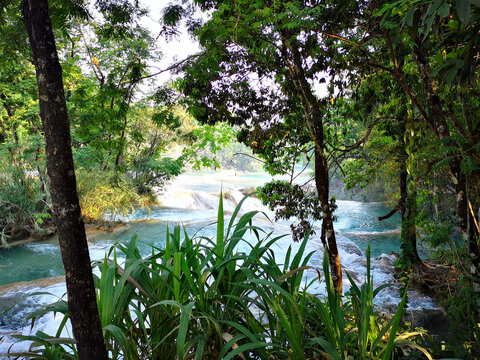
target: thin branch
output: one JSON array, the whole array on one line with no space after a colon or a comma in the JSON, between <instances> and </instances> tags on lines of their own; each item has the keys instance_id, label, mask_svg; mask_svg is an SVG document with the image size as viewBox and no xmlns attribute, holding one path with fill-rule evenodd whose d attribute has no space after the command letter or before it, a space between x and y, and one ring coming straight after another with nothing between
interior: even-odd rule
<instances>
[{"instance_id":1,"label":"thin branch","mask_svg":"<svg viewBox=\"0 0 480 360\"><path fill-rule=\"evenodd\" d=\"M199 57L202 54L193 54L195 55L191 55L184 59L180 61L175 63L164 69L158 71L158 72L141 77L135 79L135 82L139 82L146 79L150 78L155 77L164 73L178 68L191 59Z\"/></svg>"},{"instance_id":2,"label":"thin branch","mask_svg":"<svg viewBox=\"0 0 480 360\"><path fill-rule=\"evenodd\" d=\"M90 64L93 70L95 76L100 82L100 86L103 87L105 83L105 77L98 64L94 60L95 56L94 55L90 49L86 38L82 30L81 25L78 25L78 31L80 32L81 36L84 41L88 56L90 57Z\"/></svg>"},{"instance_id":3,"label":"thin branch","mask_svg":"<svg viewBox=\"0 0 480 360\"><path fill-rule=\"evenodd\" d=\"M311 182L315 180L315 177L313 176L302 185L301 184L302 189L304 187Z\"/></svg>"},{"instance_id":4,"label":"thin branch","mask_svg":"<svg viewBox=\"0 0 480 360\"><path fill-rule=\"evenodd\" d=\"M251 155L246 153L240 153L242 152L233 154L233 156L241 155L249 157L253 159L254 160L261 162L265 164L267 162L263 160Z\"/></svg>"},{"instance_id":5,"label":"thin branch","mask_svg":"<svg viewBox=\"0 0 480 360\"><path fill-rule=\"evenodd\" d=\"M359 147L367 141L373 129L379 122L383 120L384 119L380 117L375 120L372 124L370 124L362 138L354 144L350 145L343 145L343 149L342 150L339 146L338 148L330 144L329 144L332 148L333 150L343 152L348 152L354 150Z\"/></svg>"},{"instance_id":6,"label":"thin branch","mask_svg":"<svg viewBox=\"0 0 480 360\"><path fill-rule=\"evenodd\" d=\"M389 47L390 56L395 65L395 70L393 73L394 77L400 84L410 99L411 99L412 103L418 110L424 119L431 127L435 132L435 127L422 105L418 101L415 95L412 90L408 86L408 85L402 75L403 71L398 64L398 61L395 54L392 43L391 39L387 31L385 31L384 36L387 43L388 49Z\"/></svg>"},{"instance_id":7,"label":"thin branch","mask_svg":"<svg viewBox=\"0 0 480 360\"><path fill-rule=\"evenodd\" d=\"M291 181L292 184L294 180L302 174L303 174L303 173L310 164L311 160L309 159L304 167Z\"/></svg>"},{"instance_id":8,"label":"thin branch","mask_svg":"<svg viewBox=\"0 0 480 360\"><path fill-rule=\"evenodd\" d=\"M313 29L317 32L328 37L340 40L352 46L362 53L367 59L364 63L375 68L383 70L391 74L394 79L401 85L407 95L411 100L413 104L419 111L426 122L433 128L433 126L425 110L418 101L415 95L406 82L402 75L403 71L401 70L395 55L390 37L388 33L384 33L385 39L390 52L390 54L395 65L395 69L388 68L380 64L371 53L363 49L361 45L342 36L325 32L319 29Z\"/></svg>"},{"instance_id":9,"label":"thin branch","mask_svg":"<svg viewBox=\"0 0 480 360\"><path fill-rule=\"evenodd\" d=\"M335 173L337 169L341 172L343 177L346 177L346 175L341 165L338 161L338 158L333 158L332 156L332 160L337 166L334 170L333 175L332 173L332 177Z\"/></svg>"},{"instance_id":10,"label":"thin branch","mask_svg":"<svg viewBox=\"0 0 480 360\"><path fill-rule=\"evenodd\" d=\"M383 216L378 217L378 220L381 221L382 221L391 217L398 211L400 210L400 204L396 204L398 205L387 214Z\"/></svg>"},{"instance_id":11,"label":"thin branch","mask_svg":"<svg viewBox=\"0 0 480 360\"><path fill-rule=\"evenodd\" d=\"M336 34L332 34L319 29L312 29L316 32L331 38L341 40L347 44L352 46L362 53L365 57L371 59L372 61L365 60L366 64L371 66L385 71L392 74L395 74L395 70L386 67L378 63L378 62L373 55L364 49L363 49L361 45L342 36Z\"/></svg>"},{"instance_id":12,"label":"thin branch","mask_svg":"<svg viewBox=\"0 0 480 360\"><path fill-rule=\"evenodd\" d=\"M469 209L471 213L472 218L477 232L477 235L480 234L480 228L475 215L471 202L469 200L468 205L469 203Z\"/></svg>"},{"instance_id":13,"label":"thin branch","mask_svg":"<svg viewBox=\"0 0 480 360\"><path fill-rule=\"evenodd\" d=\"M447 115L451 120L455 128L461 136L465 138L469 138L469 136L462 125L457 117L454 112L451 102L448 106L449 110L448 109ZM466 110L464 108L465 104L462 104L462 110Z\"/></svg>"}]
</instances>

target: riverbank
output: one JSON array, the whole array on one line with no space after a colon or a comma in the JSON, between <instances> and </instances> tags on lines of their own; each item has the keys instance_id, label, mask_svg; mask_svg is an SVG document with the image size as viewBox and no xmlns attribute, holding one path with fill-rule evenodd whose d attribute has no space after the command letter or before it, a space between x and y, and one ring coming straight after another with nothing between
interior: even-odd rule
<instances>
[{"instance_id":1,"label":"riverbank","mask_svg":"<svg viewBox=\"0 0 480 360\"><path fill-rule=\"evenodd\" d=\"M65 276L57 276L55 277L49 277L30 281L26 281L9 284L0 286L0 298L8 294L13 292L24 291L28 289L34 288L38 288L42 289L54 285L65 282Z\"/></svg>"},{"instance_id":2,"label":"riverbank","mask_svg":"<svg viewBox=\"0 0 480 360\"><path fill-rule=\"evenodd\" d=\"M100 233L121 230L128 225L128 221L136 217L129 213L134 209L162 205L158 200L165 188L170 187L179 178L185 177L190 179L191 183L195 183L200 187L205 178L210 179L215 179L215 181L229 183L235 182L247 188L253 182L254 186L250 188L255 192L255 187L263 183L268 175L263 172L250 172L230 170L207 170L188 173L184 173L163 187L156 187L152 189L155 198L153 202L147 202L148 206L143 203L136 203L137 197L131 197L132 202L122 203L111 203L110 206L114 208L120 207L129 210L123 215L110 218L109 211L105 206L109 204L103 204L102 211L94 211L97 217L91 217L93 208L98 205L87 203L85 199L82 204L85 226L87 234L87 238L91 238ZM0 242L0 249L35 242L47 241L56 235L56 230L51 218L47 217L43 221L42 229L37 228L34 230L30 223L23 228L17 229L16 235L5 234L5 240ZM123 221L117 221L118 218L123 218Z\"/></svg>"},{"instance_id":3,"label":"riverbank","mask_svg":"<svg viewBox=\"0 0 480 360\"><path fill-rule=\"evenodd\" d=\"M125 230L129 228L131 224L124 222L119 222L106 225L100 225L86 224L85 229L87 240L93 240L97 236L101 234L108 233L112 233ZM36 242L48 241L56 238L56 232L53 228L49 230L47 235L39 237L37 236L31 236L24 239L15 240L7 243L7 246L0 244L0 248L7 248L29 243Z\"/></svg>"}]
</instances>

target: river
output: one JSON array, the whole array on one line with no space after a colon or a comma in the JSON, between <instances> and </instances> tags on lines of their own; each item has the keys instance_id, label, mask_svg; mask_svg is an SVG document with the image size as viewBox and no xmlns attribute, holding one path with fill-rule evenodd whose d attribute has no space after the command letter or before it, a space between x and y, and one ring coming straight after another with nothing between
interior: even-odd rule
<instances>
[{"instance_id":1,"label":"river","mask_svg":"<svg viewBox=\"0 0 480 360\"><path fill-rule=\"evenodd\" d=\"M220 189L229 196L223 201L226 217L230 216L238 202L243 198L242 189L254 187L265 182L266 176L238 176L232 172L181 175L159 195L160 206L137 210L127 219L130 226L118 231L99 234L89 240L90 257L94 260L101 260L114 242L126 242L134 235L138 235L140 250L145 254L151 253L151 245L160 246L164 244L167 226L182 224L190 235L197 233L208 236L214 236ZM65 284L57 277L64 274L57 239L53 238L45 241L28 243L5 249L0 249L0 285L29 281L29 283L6 290L0 291L0 354L5 352L14 342L10 334L30 334L30 325L24 322L25 316L34 309L65 295ZM369 203L339 199L335 225L339 250L344 270L360 283L365 280L366 272L365 250L369 242L371 246L373 278L376 286L386 283L393 283L393 262L395 258L392 252L399 252L400 238L400 219L398 214L381 222L376 219L390 210L384 203ZM251 197L244 202L242 211L261 210L262 214L256 217L255 222L268 233L285 234L290 233L289 222L283 221L273 222L273 213L263 206L258 199ZM398 289L393 287L380 291L375 303L382 309L393 309L400 299ZM437 306L432 300L412 290L409 295L409 309L433 309ZM308 243L306 252L315 251L310 261L310 266L321 267L323 252L318 236L313 236ZM36 321L33 331L42 330L52 334L61 319L51 315ZM291 236L284 236L274 248L276 258L282 259L289 245L295 249L299 245L292 243ZM322 284L310 289L310 292L323 293ZM53 284L34 281L43 278L53 278ZM26 294L39 291L51 293L32 296L25 298ZM347 292L350 284L344 276L344 288ZM25 349L25 344L17 344L15 350ZM3 312L13 305L11 311ZM316 276L313 272L306 276Z\"/></svg>"}]
</instances>

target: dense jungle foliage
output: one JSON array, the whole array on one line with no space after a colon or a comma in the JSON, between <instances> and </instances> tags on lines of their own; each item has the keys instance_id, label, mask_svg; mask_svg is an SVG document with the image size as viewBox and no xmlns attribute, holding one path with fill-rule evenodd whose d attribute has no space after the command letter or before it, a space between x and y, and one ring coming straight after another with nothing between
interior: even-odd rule
<instances>
[{"instance_id":1,"label":"dense jungle foliage","mask_svg":"<svg viewBox=\"0 0 480 360\"><path fill-rule=\"evenodd\" d=\"M162 14L150 14L142 2L123 0L50 0L50 14L61 64L82 213L86 221L101 222L108 218L125 216L133 206L147 206L155 201L155 191L187 168L230 166L240 170L259 170L250 156L256 156L270 175L284 175L289 180L272 182L259 189L259 198L277 212L277 218L291 219L294 239L302 242L312 231L312 221L322 221L318 235L327 251L324 277L331 280L332 291L327 300L330 317L335 334L317 333L320 324L301 316L312 298L298 287L287 289L271 280L301 276L301 266L272 270L260 261L251 268L235 262L248 260L251 254L234 255L230 265L216 247L203 251L186 236L183 246L178 239L173 258L162 249L148 260L136 259L134 245L121 249L134 264L144 262L147 273L160 264L151 259L168 262L161 270L172 297L152 297L154 303L141 304L142 282L131 283L123 305L136 314L119 319L121 325L102 317L106 341L112 354L129 358L153 356L151 347L175 344L177 357L328 358L417 358L417 351L392 351L401 313L389 323L392 335L381 342L389 327L374 328L360 323L372 309L358 310L356 303L370 302L374 291L369 282L342 303L335 294L342 295L342 270L334 230L335 195L372 197L392 203L391 214L400 211L402 248L397 262L400 281L434 292L447 310L453 333L447 344L430 347L435 355L477 359L480 355L480 228L478 222L480 207L480 2L476 0L322 1L246 0L192 0L166 4ZM0 0L0 234L2 243L32 235L40 237L53 231L51 203L34 63L22 21L21 2ZM244 269L243 278L220 283L222 288L231 286L248 298L259 295L256 305L268 316L270 309L276 313L264 324L245 310L245 321L251 326L213 317L220 309L204 309L196 301L203 291L216 291L216 275L235 271L235 264ZM158 36L172 40L185 30L199 43L200 51L167 67L158 68L162 50L158 46ZM141 317L146 322L160 314L169 318L171 327L152 341L150 328L139 326ZM110 272L109 291L122 291L128 277L115 278L115 261L102 264L102 276ZM418 256L417 242L429 243L435 261L449 264L449 273ZM208 270L192 269L179 258L194 250ZM227 300L245 302L244 297L219 291L212 303L226 304ZM160 19L160 34L154 34L143 25L148 15ZM203 286L181 298L180 281ZM124 340L135 326L139 341L131 348ZM294 181L303 168L312 179L301 186ZM156 78L168 70L175 74L171 82L159 84ZM196 310L197 333L188 338L192 315ZM263 274L244 288L250 272ZM201 337L203 326L216 333L215 337ZM426 343L416 342L419 358ZM325 303L311 305L321 313ZM103 289L96 287L101 306ZM217 239L217 246L229 246ZM129 272L141 271L132 265Z\"/></svg>"},{"instance_id":2,"label":"dense jungle foliage","mask_svg":"<svg viewBox=\"0 0 480 360\"><path fill-rule=\"evenodd\" d=\"M202 126L178 106L171 82L159 87L153 83L161 55L153 34L140 24L148 13L132 5L123 8L118 4L106 2L93 7L75 2L51 2L51 10L59 53L62 61L64 85L71 126L73 154L77 170L78 188L83 213L87 221L102 222L107 214L120 219L128 213L133 205L146 205L154 201L153 191L188 168L213 167L236 167L240 170L256 169L246 156L233 156L237 153L249 153L247 148L233 141L234 134L231 128L221 124L214 126ZM20 2L2 4L2 30L0 84L1 94L0 125L0 223L2 243L31 235L43 237L51 223L51 208L45 164L45 153L36 86L35 72L22 23Z\"/></svg>"}]
</instances>

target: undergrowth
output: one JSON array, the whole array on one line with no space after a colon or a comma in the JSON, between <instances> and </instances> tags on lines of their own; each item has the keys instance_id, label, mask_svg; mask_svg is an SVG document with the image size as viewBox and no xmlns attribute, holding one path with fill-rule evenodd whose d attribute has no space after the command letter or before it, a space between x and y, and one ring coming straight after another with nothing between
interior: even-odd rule
<instances>
[{"instance_id":1,"label":"undergrowth","mask_svg":"<svg viewBox=\"0 0 480 360\"><path fill-rule=\"evenodd\" d=\"M38 175L34 172L27 173L13 167L0 172L0 245L8 246L8 241L35 236L39 237L52 234L53 221L50 198L43 190ZM152 195L139 195L135 184L125 175L117 175L113 172L103 171L96 172L91 170L79 169L76 173L80 204L83 218L89 224L104 225L124 220L135 212L135 206L139 207L148 206L155 201Z\"/></svg>"},{"instance_id":2,"label":"undergrowth","mask_svg":"<svg viewBox=\"0 0 480 360\"><path fill-rule=\"evenodd\" d=\"M134 206L145 206L152 202L151 197L139 195L135 186L125 175L121 176L109 171L95 173L90 170L78 169L76 172L79 197L82 214L86 222L93 223L104 223L110 221L123 220L136 211Z\"/></svg>"},{"instance_id":3,"label":"undergrowth","mask_svg":"<svg viewBox=\"0 0 480 360\"><path fill-rule=\"evenodd\" d=\"M33 235L40 235L45 232L45 227L51 224L51 212L50 207L46 200L46 196L41 189L40 183L36 177L30 176L14 167L0 171L0 242L5 247L10 239L16 239Z\"/></svg>"}]
</instances>

